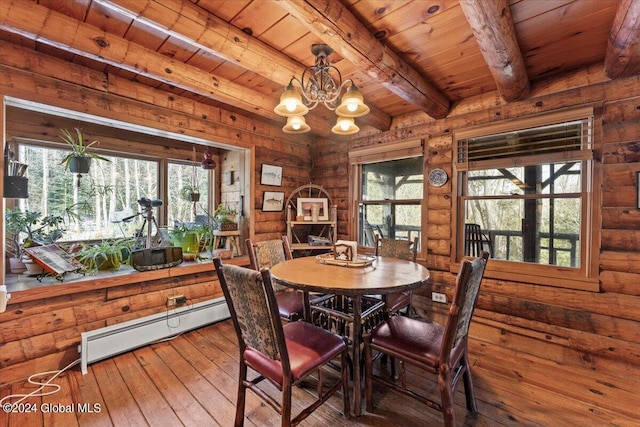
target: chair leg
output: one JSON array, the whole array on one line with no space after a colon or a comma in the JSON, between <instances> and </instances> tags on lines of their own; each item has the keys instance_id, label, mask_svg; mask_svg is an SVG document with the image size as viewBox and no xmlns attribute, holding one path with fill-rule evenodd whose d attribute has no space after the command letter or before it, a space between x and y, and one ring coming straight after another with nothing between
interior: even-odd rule
<instances>
[{"instance_id":1,"label":"chair leg","mask_svg":"<svg viewBox=\"0 0 640 427\"><path fill-rule=\"evenodd\" d=\"M438 381L440 389L442 409L444 420L445 427L455 427L454 399L453 391L451 388L451 382L450 373L446 373L441 371L439 375L439 379Z\"/></svg>"},{"instance_id":2,"label":"chair leg","mask_svg":"<svg viewBox=\"0 0 640 427\"><path fill-rule=\"evenodd\" d=\"M365 337L364 351L365 367L365 392L366 408L367 412L373 412L373 405L372 390L373 386L372 371L372 365L373 363L371 346Z\"/></svg>"},{"instance_id":3,"label":"chair leg","mask_svg":"<svg viewBox=\"0 0 640 427\"><path fill-rule=\"evenodd\" d=\"M467 409L474 413L478 412L473 385L472 375L468 358L468 354L465 352L461 360L464 365L463 381L464 381L465 394Z\"/></svg>"},{"instance_id":4,"label":"chair leg","mask_svg":"<svg viewBox=\"0 0 640 427\"><path fill-rule=\"evenodd\" d=\"M343 410L344 418L349 419L351 414L350 411L349 383L350 374L349 371L349 361L348 350L344 350L341 357L342 373L342 382L343 404Z\"/></svg>"},{"instance_id":5,"label":"chair leg","mask_svg":"<svg viewBox=\"0 0 640 427\"><path fill-rule=\"evenodd\" d=\"M234 425L236 427L242 427L244 424L244 418L246 390L244 383L246 381L247 371L247 367L243 360L240 363L239 373L238 390L236 406L236 413ZM240 357L242 358L242 354Z\"/></svg>"},{"instance_id":6,"label":"chair leg","mask_svg":"<svg viewBox=\"0 0 640 427\"><path fill-rule=\"evenodd\" d=\"M389 357L390 361L391 371L391 375L393 379L393 380L397 381L399 378L398 366L398 362L395 358L391 357Z\"/></svg>"},{"instance_id":7,"label":"chair leg","mask_svg":"<svg viewBox=\"0 0 640 427\"><path fill-rule=\"evenodd\" d=\"M282 395L281 418L281 423L282 427L288 427L291 425L291 421L292 401L291 402L292 394L292 385L290 379L284 378L282 389Z\"/></svg>"}]
</instances>

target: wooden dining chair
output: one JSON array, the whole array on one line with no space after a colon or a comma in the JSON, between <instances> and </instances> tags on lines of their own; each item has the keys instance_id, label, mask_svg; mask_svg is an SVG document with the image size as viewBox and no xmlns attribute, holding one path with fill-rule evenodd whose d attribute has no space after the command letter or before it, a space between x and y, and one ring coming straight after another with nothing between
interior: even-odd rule
<instances>
[{"instance_id":1,"label":"wooden dining chair","mask_svg":"<svg viewBox=\"0 0 640 427\"><path fill-rule=\"evenodd\" d=\"M289 242L286 236L282 236L282 238L258 242L254 242L250 239L246 239L245 241L250 261L251 268L257 271L264 267L269 268L279 263L292 258L292 253ZM274 288L280 316L284 321L295 321L304 318L304 297L302 292L274 283Z\"/></svg>"},{"instance_id":2,"label":"wooden dining chair","mask_svg":"<svg viewBox=\"0 0 640 427\"><path fill-rule=\"evenodd\" d=\"M373 412L373 382L381 383L395 390L406 394L442 412L446 427L455 426L454 405L454 393L458 380L462 377L464 384L467 409L472 412L477 412L476 404L468 356L468 332L471 319L478 296L481 282L489 254L484 251L480 257L471 260L464 260L457 276L454 294L445 326L434 323L428 323L402 316L393 316L375 328L371 334L365 335L364 353L365 357L365 379L367 410ZM440 389L440 402L436 401L407 386L404 370L404 362L416 366L437 376ZM400 385L381 375L373 375L373 351L388 355L400 361Z\"/></svg>"},{"instance_id":3,"label":"wooden dining chair","mask_svg":"<svg viewBox=\"0 0 640 427\"><path fill-rule=\"evenodd\" d=\"M418 238L416 237L412 240L388 239L375 235L374 255L378 256L391 257L416 262L417 256ZM411 316L411 291L404 291L385 295L384 298L387 310L390 315L395 315L401 313L401 310L406 309L406 315Z\"/></svg>"},{"instance_id":4,"label":"wooden dining chair","mask_svg":"<svg viewBox=\"0 0 640 427\"><path fill-rule=\"evenodd\" d=\"M348 419L350 415L348 383L348 360L347 345L342 337L306 322L290 322L283 325L278 312L269 268L262 268L260 272L235 265L222 265L220 258L214 258L213 262L231 315L239 344L240 362L238 391L234 426L244 426L246 389L252 390L265 403L274 408L281 416L281 426L295 426L338 391L343 390L343 416ZM292 419L292 387L297 385L317 371L317 399ZM336 358L340 358L341 378L323 392L323 376L320 369ZM266 379L282 392L281 402L275 401L259 384ZM248 367L259 373L255 379L248 380Z\"/></svg>"},{"instance_id":5,"label":"wooden dining chair","mask_svg":"<svg viewBox=\"0 0 640 427\"><path fill-rule=\"evenodd\" d=\"M490 257L494 258L493 240L483 232L479 224L469 223L465 223L464 246L464 256L478 257L484 250L489 251Z\"/></svg>"}]
</instances>

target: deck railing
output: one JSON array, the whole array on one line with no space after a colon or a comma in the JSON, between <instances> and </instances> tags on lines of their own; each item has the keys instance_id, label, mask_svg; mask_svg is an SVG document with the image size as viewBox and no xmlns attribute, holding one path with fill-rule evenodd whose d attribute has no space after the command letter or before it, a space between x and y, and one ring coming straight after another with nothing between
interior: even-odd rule
<instances>
[{"instance_id":1,"label":"deck railing","mask_svg":"<svg viewBox=\"0 0 640 427\"><path fill-rule=\"evenodd\" d=\"M538 233L538 238L540 242L547 241L547 245L540 243L541 251L545 250L549 253L548 262L549 265L565 265L557 262L563 253L569 253L569 267L577 267L580 234L571 233L555 233L551 239L551 233ZM523 234L521 231L503 230L486 230L485 232L489 237L493 244L496 258L505 260L522 261Z\"/></svg>"}]
</instances>

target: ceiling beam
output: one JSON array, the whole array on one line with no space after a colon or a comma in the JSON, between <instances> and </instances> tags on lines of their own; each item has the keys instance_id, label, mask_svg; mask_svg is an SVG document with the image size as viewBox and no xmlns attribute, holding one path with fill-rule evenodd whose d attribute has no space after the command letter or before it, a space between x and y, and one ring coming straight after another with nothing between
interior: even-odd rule
<instances>
[{"instance_id":1,"label":"ceiling beam","mask_svg":"<svg viewBox=\"0 0 640 427\"><path fill-rule=\"evenodd\" d=\"M12 0L8 6L4 5L0 10L0 29L71 52L75 54L168 84L202 96L281 123L284 119L273 112L274 102L271 98L224 79L216 77L198 68L175 60L87 24L82 23L72 18L26 0ZM314 123L318 134L326 136L330 134L326 121L311 119L309 123Z\"/></svg>"},{"instance_id":2,"label":"ceiling beam","mask_svg":"<svg viewBox=\"0 0 640 427\"><path fill-rule=\"evenodd\" d=\"M489 1L467 0L460 0L460 6L467 20L473 31L476 40L502 97L507 101L521 100L527 96L530 88L530 84L524 60L515 35L515 30L508 0L493 0Z\"/></svg>"},{"instance_id":3,"label":"ceiling beam","mask_svg":"<svg viewBox=\"0 0 640 427\"><path fill-rule=\"evenodd\" d=\"M216 56L280 84L285 88L293 77L302 75L305 67L285 54L193 4L177 0L94 0L97 2L126 16L149 25L167 35L187 42L208 53ZM384 131L389 129L391 124L391 116L370 105L371 112L359 120L363 123ZM322 124L310 118L309 123L315 131ZM278 99L273 99L273 108L278 103Z\"/></svg>"},{"instance_id":4,"label":"ceiling beam","mask_svg":"<svg viewBox=\"0 0 640 427\"><path fill-rule=\"evenodd\" d=\"M419 107L428 115L435 118L443 118L449 113L450 103L448 99L394 52L374 37L360 21L338 0L310 0L300 1L280 0L278 4L307 27L313 33L346 59L354 64L373 78L386 88L408 102Z\"/></svg>"},{"instance_id":5,"label":"ceiling beam","mask_svg":"<svg viewBox=\"0 0 640 427\"><path fill-rule=\"evenodd\" d=\"M613 79L632 76L640 72L640 2L633 0L621 0L619 4L609 37L604 66L605 72L609 78Z\"/></svg>"}]
</instances>

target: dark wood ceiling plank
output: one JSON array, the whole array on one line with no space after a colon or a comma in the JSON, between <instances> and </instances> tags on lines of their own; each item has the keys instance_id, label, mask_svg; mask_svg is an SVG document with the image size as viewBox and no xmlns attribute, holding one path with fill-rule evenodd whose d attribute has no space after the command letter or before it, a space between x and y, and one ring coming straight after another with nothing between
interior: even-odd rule
<instances>
[{"instance_id":1,"label":"dark wood ceiling plank","mask_svg":"<svg viewBox=\"0 0 640 427\"><path fill-rule=\"evenodd\" d=\"M473 0L460 0L460 5L464 14L472 29L484 58L489 67L501 96L508 101L521 100L529 94L529 80L526 68L516 37L513 23L510 12L508 0L479 1Z\"/></svg>"},{"instance_id":2,"label":"dark wood ceiling plank","mask_svg":"<svg viewBox=\"0 0 640 427\"><path fill-rule=\"evenodd\" d=\"M631 76L640 72L640 2L633 0L622 0L619 5L609 37L604 66L606 74L612 79Z\"/></svg>"},{"instance_id":3,"label":"dark wood ceiling plank","mask_svg":"<svg viewBox=\"0 0 640 427\"><path fill-rule=\"evenodd\" d=\"M418 106L432 117L441 118L445 117L449 110L449 100L396 54L373 36L366 28L343 4L336 0L306 0L305 2L279 1L278 4L306 25L314 33L344 57L375 78L389 90L404 99Z\"/></svg>"}]
</instances>

